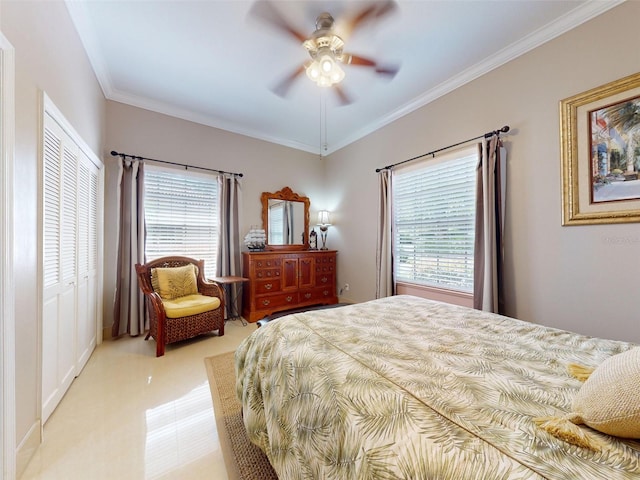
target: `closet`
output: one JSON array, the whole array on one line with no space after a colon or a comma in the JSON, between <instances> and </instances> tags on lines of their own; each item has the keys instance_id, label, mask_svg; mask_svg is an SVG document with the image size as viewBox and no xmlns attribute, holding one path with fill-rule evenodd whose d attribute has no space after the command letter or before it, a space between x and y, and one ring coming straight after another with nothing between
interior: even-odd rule
<instances>
[{"instance_id":1,"label":"closet","mask_svg":"<svg viewBox=\"0 0 640 480\"><path fill-rule=\"evenodd\" d=\"M46 421L62 398L74 379L81 371L95 348L101 323L102 273L102 229L104 168L100 161L83 142L49 99L43 94L43 122L41 152L42 247L41 251L42 285L41 336L42 364L42 423Z\"/></svg>"}]
</instances>

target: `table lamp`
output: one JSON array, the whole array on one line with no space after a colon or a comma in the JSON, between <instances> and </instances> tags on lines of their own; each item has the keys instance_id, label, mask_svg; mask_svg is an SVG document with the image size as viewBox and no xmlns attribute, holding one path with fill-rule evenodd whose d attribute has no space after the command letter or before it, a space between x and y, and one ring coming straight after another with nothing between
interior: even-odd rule
<instances>
[{"instance_id":1,"label":"table lamp","mask_svg":"<svg viewBox=\"0 0 640 480\"><path fill-rule=\"evenodd\" d=\"M321 250L327 250L326 243L327 231L330 224L330 215L329 211L323 210L318 212L318 225L320 229L321 235L322 245Z\"/></svg>"}]
</instances>

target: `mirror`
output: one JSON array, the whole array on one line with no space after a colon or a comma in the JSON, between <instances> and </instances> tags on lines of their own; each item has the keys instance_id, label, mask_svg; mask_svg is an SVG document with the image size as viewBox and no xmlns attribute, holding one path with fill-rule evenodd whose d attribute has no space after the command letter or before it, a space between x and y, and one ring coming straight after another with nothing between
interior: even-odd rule
<instances>
[{"instance_id":1,"label":"mirror","mask_svg":"<svg viewBox=\"0 0 640 480\"><path fill-rule=\"evenodd\" d=\"M285 187L276 193L263 192L261 196L262 208L262 222L267 238L267 248L273 250L277 249L300 250L308 249L309 219L309 210L310 202L308 198L296 194L289 187Z\"/></svg>"}]
</instances>

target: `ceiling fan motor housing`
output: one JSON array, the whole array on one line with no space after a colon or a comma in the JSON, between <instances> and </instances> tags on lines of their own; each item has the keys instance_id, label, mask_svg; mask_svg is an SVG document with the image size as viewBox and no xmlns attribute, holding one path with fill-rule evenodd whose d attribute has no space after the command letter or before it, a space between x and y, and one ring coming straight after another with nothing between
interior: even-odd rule
<instances>
[{"instance_id":1,"label":"ceiling fan motor housing","mask_svg":"<svg viewBox=\"0 0 640 480\"><path fill-rule=\"evenodd\" d=\"M330 56L336 61L342 62L342 50L344 46L344 41L332 31L334 20L330 13L324 12L317 17L316 22L316 29L308 39L303 42L303 46L307 49L312 59L317 60L326 55Z\"/></svg>"},{"instance_id":2,"label":"ceiling fan motor housing","mask_svg":"<svg viewBox=\"0 0 640 480\"><path fill-rule=\"evenodd\" d=\"M316 31L321 30L330 30L333 26L334 22L334 18L327 12L322 12L316 19Z\"/></svg>"}]
</instances>

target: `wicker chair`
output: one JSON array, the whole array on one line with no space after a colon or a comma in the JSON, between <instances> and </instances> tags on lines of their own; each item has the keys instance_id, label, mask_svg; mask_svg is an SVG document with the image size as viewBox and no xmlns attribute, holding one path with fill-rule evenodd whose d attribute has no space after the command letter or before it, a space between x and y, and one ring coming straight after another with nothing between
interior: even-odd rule
<instances>
[{"instance_id":1,"label":"wicker chair","mask_svg":"<svg viewBox=\"0 0 640 480\"><path fill-rule=\"evenodd\" d=\"M217 330L219 336L224 335L224 296L222 288L217 283L207 281L204 277L204 261L180 256L158 258L143 265L136 263L136 268L139 285L144 294L149 317L149 331L145 339L153 338L157 341L156 356L163 356L165 351L165 345L171 343L192 338L199 335ZM166 314L162 298L154 288L152 281L152 268L182 267L193 263L197 268L196 280L198 293L210 297L217 297L220 302L218 307L202 313L170 319Z\"/></svg>"}]
</instances>

